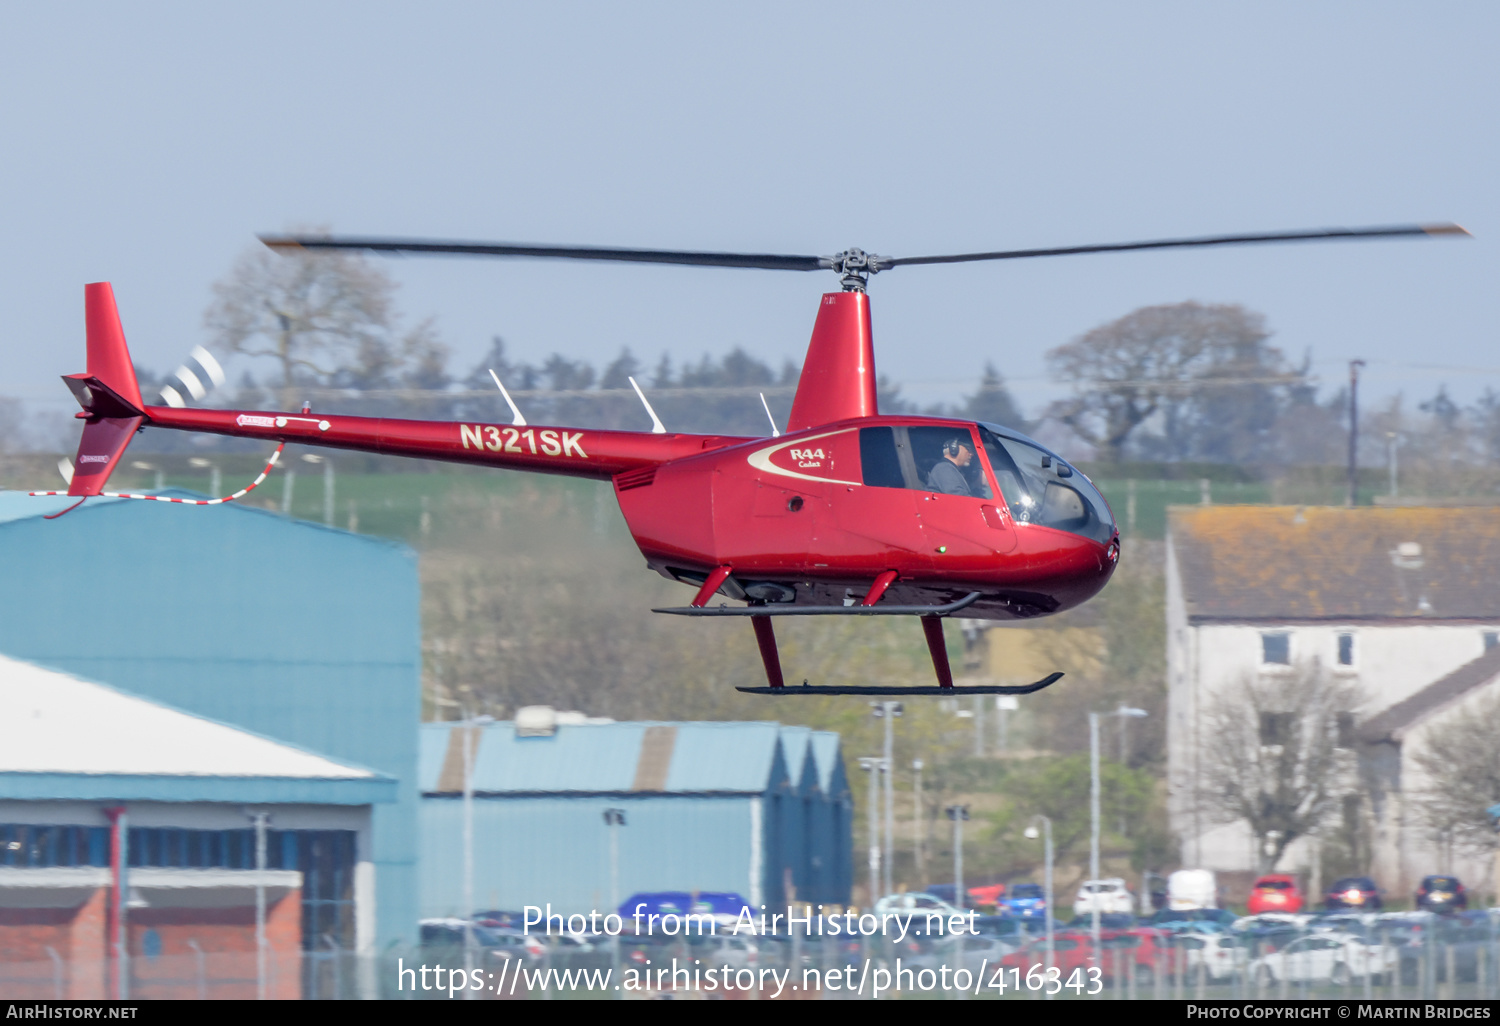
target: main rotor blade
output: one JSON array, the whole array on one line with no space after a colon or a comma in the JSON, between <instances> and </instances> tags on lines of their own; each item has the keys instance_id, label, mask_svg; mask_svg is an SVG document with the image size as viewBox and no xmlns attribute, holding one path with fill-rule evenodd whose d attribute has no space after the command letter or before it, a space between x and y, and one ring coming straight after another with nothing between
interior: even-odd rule
<instances>
[{"instance_id":1,"label":"main rotor blade","mask_svg":"<svg viewBox=\"0 0 1500 1026\"><path fill-rule=\"evenodd\" d=\"M476 243L371 237L307 236L261 236L261 241L270 248L280 251L305 250L357 250L394 253L546 258L808 271L824 269L831 266L827 259L814 256L636 249L583 246L553 246L498 243Z\"/></svg>"},{"instance_id":2,"label":"main rotor blade","mask_svg":"<svg viewBox=\"0 0 1500 1026\"><path fill-rule=\"evenodd\" d=\"M955 263L1154 249L1210 247L1214 246L1366 238L1453 235L1471 235L1468 231L1454 223L1356 228L1334 228L1174 239L1054 248L1016 250L963 254L881 259L881 268L910 265Z\"/></svg>"}]
</instances>

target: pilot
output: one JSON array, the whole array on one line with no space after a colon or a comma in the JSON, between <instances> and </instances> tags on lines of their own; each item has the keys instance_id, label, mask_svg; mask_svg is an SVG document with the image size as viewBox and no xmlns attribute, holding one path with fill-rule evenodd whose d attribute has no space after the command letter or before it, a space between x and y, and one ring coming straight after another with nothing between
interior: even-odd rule
<instances>
[{"instance_id":1,"label":"pilot","mask_svg":"<svg viewBox=\"0 0 1500 1026\"><path fill-rule=\"evenodd\" d=\"M942 493L968 496L973 494L963 469L972 462L975 454L962 436L954 436L943 443L942 457L928 474L928 485L930 489Z\"/></svg>"}]
</instances>

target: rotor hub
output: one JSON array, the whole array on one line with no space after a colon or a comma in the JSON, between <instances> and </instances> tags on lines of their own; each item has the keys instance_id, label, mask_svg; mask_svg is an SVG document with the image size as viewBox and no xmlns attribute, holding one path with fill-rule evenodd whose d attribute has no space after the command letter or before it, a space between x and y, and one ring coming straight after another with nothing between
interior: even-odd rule
<instances>
[{"instance_id":1,"label":"rotor hub","mask_svg":"<svg viewBox=\"0 0 1500 1026\"><path fill-rule=\"evenodd\" d=\"M865 292L869 276L889 267L891 258L868 253L856 247L852 247L833 256L823 258L820 262L840 275L843 291Z\"/></svg>"}]
</instances>

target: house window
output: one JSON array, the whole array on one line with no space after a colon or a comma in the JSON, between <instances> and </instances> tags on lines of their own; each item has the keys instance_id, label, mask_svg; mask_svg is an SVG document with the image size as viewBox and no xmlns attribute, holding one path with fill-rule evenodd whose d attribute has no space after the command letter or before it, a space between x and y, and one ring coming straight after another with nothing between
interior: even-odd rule
<instances>
[{"instance_id":1,"label":"house window","mask_svg":"<svg viewBox=\"0 0 1500 1026\"><path fill-rule=\"evenodd\" d=\"M1260 739L1263 746L1274 746L1283 745L1288 742L1293 724L1294 714L1290 713L1281 713L1261 712L1260 717Z\"/></svg>"},{"instance_id":2,"label":"house window","mask_svg":"<svg viewBox=\"0 0 1500 1026\"><path fill-rule=\"evenodd\" d=\"M1351 748L1355 747L1356 742L1354 713L1349 712L1339 712L1336 717L1337 731L1336 748Z\"/></svg>"},{"instance_id":3,"label":"house window","mask_svg":"<svg viewBox=\"0 0 1500 1026\"><path fill-rule=\"evenodd\" d=\"M1484 649L1487 652L1496 646L1500 641L1500 632L1492 631L1484 631L1482 634Z\"/></svg>"},{"instance_id":4,"label":"house window","mask_svg":"<svg viewBox=\"0 0 1500 1026\"><path fill-rule=\"evenodd\" d=\"M1354 637L1352 633L1345 632L1337 634L1337 662L1339 666L1350 667L1354 666Z\"/></svg>"},{"instance_id":5,"label":"house window","mask_svg":"<svg viewBox=\"0 0 1500 1026\"><path fill-rule=\"evenodd\" d=\"M1289 644L1290 635L1286 632L1264 632L1261 636L1263 653L1262 658L1263 664L1284 665L1290 665Z\"/></svg>"}]
</instances>

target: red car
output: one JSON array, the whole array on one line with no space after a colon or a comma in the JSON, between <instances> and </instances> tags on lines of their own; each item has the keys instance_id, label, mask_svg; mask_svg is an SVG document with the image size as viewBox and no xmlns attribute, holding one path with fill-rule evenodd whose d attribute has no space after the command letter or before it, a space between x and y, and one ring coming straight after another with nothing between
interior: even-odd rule
<instances>
[{"instance_id":1,"label":"red car","mask_svg":"<svg viewBox=\"0 0 1500 1026\"><path fill-rule=\"evenodd\" d=\"M1296 913L1302 910L1306 899L1298 887L1295 878L1289 875L1266 875L1258 878L1252 887L1247 907L1248 913L1252 915L1275 912Z\"/></svg>"},{"instance_id":2,"label":"red car","mask_svg":"<svg viewBox=\"0 0 1500 1026\"><path fill-rule=\"evenodd\" d=\"M976 907L995 907L1006 890L1005 884L994 884L992 885L966 888L971 903Z\"/></svg>"},{"instance_id":3,"label":"red car","mask_svg":"<svg viewBox=\"0 0 1500 1026\"><path fill-rule=\"evenodd\" d=\"M1100 951L1096 959L1090 935L1086 932L1070 930L1056 934L1052 964L1061 970L1061 979L1066 981L1074 969L1082 969L1086 976L1089 965L1099 965L1104 981L1112 985L1118 971L1134 971L1138 982L1149 985L1159 966L1169 974L1171 970L1169 940L1160 930L1139 927L1131 930L1101 931ZM1019 968L1023 978L1032 967L1046 962L1045 938L1039 938L1000 959L1004 968Z\"/></svg>"}]
</instances>

